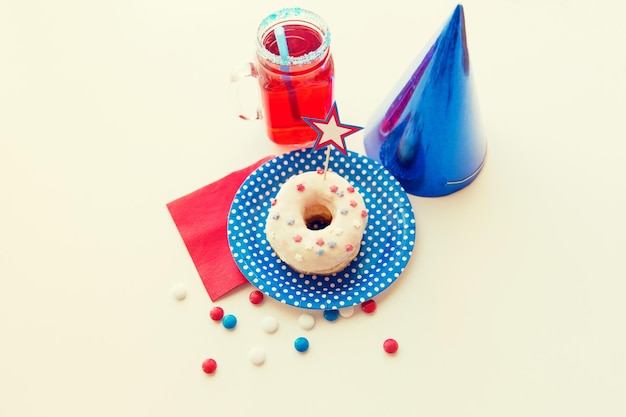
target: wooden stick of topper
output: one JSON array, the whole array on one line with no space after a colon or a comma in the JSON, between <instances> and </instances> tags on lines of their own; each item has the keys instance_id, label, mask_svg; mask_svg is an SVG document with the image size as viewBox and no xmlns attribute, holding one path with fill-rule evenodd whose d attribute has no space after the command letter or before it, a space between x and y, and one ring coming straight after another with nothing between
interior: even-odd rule
<instances>
[{"instance_id":1,"label":"wooden stick of topper","mask_svg":"<svg viewBox=\"0 0 626 417\"><path fill-rule=\"evenodd\" d=\"M326 180L326 174L328 170L328 167L330 159L330 148L328 145L326 148L326 157L324 167L324 174L323 179Z\"/></svg>"}]
</instances>

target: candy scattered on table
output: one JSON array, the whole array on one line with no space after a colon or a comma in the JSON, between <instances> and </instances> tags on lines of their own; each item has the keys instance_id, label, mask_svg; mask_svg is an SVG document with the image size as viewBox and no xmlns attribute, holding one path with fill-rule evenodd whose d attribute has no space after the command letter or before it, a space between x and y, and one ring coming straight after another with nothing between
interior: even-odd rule
<instances>
[{"instance_id":1,"label":"candy scattered on table","mask_svg":"<svg viewBox=\"0 0 626 417\"><path fill-rule=\"evenodd\" d=\"M225 314L223 308L216 306L210 310L210 316L213 321L220 321L225 329L234 329L237 325L237 317L232 314ZM322 313L325 320L332 322L337 320L341 317L346 318L352 317L356 310L355 306L350 306L339 309L334 309L324 310ZM249 350L248 357L249 361L256 366L263 365L266 361L266 352L264 348L257 346ZM273 316L265 316L261 322L261 328L265 333L272 334L276 332L279 326L279 322L277 318ZM301 328L306 330L310 330L314 328L316 324L316 315L309 313L303 313L298 316L298 323ZM307 337L297 337L293 342L294 349L298 352L303 353L307 352L310 347L310 343ZM399 344L394 338L389 338L383 341L383 349L387 354L392 355L398 351ZM211 358L203 360L202 369L206 374L212 374L216 372L217 366L217 362ZM360 304L361 310L368 314L373 313L377 307L376 303L372 298ZM249 299L252 304L259 304L263 301L264 295L261 291L254 290L250 294Z\"/></svg>"},{"instance_id":2,"label":"candy scattered on table","mask_svg":"<svg viewBox=\"0 0 626 417\"><path fill-rule=\"evenodd\" d=\"M396 353L399 347L398 343L395 339L391 338L385 340L383 344L383 348L387 353L392 354Z\"/></svg>"},{"instance_id":3,"label":"candy scattered on table","mask_svg":"<svg viewBox=\"0 0 626 417\"><path fill-rule=\"evenodd\" d=\"M249 351L249 359L253 364L258 366L263 364L265 362L266 358L266 354L264 349L259 347L255 347Z\"/></svg>"},{"instance_id":4,"label":"candy scattered on table","mask_svg":"<svg viewBox=\"0 0 626 417\"><path fill-rule=\"evenodd\" d=\"M299 337L295 339L294 344L294 348L299 352L306 352L309 348L309 342L307 338L303 337Z\"/></svg>"},{"instance_id":5,"label":"candy scattered on table","mask_svg":"<svg viewBox=\"0 0 626 417\"><path fill-rule=\"evenodd\" d=\"M264 296L264 295L260 290L255 290L250 293L249 298L250 302L253 304L257 305L263 302Z\"/></svg>"},{"instance_id":6,"label":"candy scattered on table","mask_svg":"<svg viewBox=\"0 0 626 417\"><path fill-rule=\"evenodd\" d=\"M323 314L324 318L328 321L334 321L338 319L339 315L340 314L338 310L324 310Z\"/></svg>"},{"instance_id":7,"label":"candy scattered on table","mask_svg":"<svg viewBox=\"0 0 626 417\"><path fill-rule=\"evenodd\" d=\"M298 323L300 327L306 330L311 330L315 325L315 318L312 314L304 313L300 315L298 319Z\"/></svg>"},{"instance_id":8,"label":"candy scattered on table","mask_svg":"<svg viewBox=\"0 0 626 417\"><path fill-rule=\"evenodd\" d=\"M174 285L171 290L171 293L173 297L177 300L181 301L185 299L187 295L187 289L185 285L181 283Z\"/></svg>"},{"instance_id":9,"label":"candy scattered on table","mask_svg":"<svg viewBox=\"0 0 626 417\"><path fill-rule=\"evenodd\" d=\"M224 316L224 311L221 307L217 306L211 309L209 315L210 313L210 318L215 321L221 321Z\"/></svg>"},{"instance_id":10,"label":"candy scattered on table","mask_svg":"<svg viewBox=\"0 0 626 417\"><path fill-rule=\"evenodd\" d=\"M373 313L376 309L377 305L376 306L376 302L372 299L366 301L361 304L361 308L365 313L369 314Z\"/></svg>"},{"instance_id":11,"label":"candy scattered on table","mask_svg":"<svg viewBox=\"0 0 626 417\"><path fill-rule=\"evenodd\" d=\"M229 315L225 315L222 319L222 325L227 329L232 329L236 327L237 323L237 319L234 315L230 314Z\"/></svg>"},{"instance_id":12,"label":"candy scattered on table","mask_svg":"<svg viewBox=\"0 0 626 417\"><path fill-rule=\"evenodd\" d=\"M263 330L267 333L273 333L277 330L278 326L278 321L275 317L271 316L266 316L262 321L261 326Z\"/></svg>"},{"instance_id":13,"label":"candy scattered on table","mask_svg":"<svg viewBox=\"0 0 626 417\"><path fill-rule=\"evenodd\" d=\"M350 307L343 308L339 310L339 312L340 316L344 318L348 318L352 316L353 315L355 310L353 306L348 306Z\"/></svg>"},{"instance_id":14,"label":"candy scattered on table","mask_svg":"<svg viewBox=\"0 0 626 417\"><path fill-rule=\"evenodd\" d=\"M211 358L207 358L209 359L204 360L202 364L202 370L207 374L213 374L216 370L217 368L217 364L215 360Z\"/></svg>"}]
</instances>

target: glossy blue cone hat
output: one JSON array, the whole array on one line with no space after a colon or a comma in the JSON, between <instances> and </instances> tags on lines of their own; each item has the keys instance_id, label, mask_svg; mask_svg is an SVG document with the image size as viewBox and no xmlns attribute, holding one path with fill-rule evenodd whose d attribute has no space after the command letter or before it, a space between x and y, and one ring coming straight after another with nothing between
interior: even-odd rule
<instances>
[{"instance_id":1,"label":"glossy blue cone hat","mask_svg":"<svg viewBox=\"0 0 626 417\"><path fill-rule=\"evenodd\" d=\"M398 84L396 91L374 116L366 128L364 142L366 154L371 158L381 162L398 180L408 193L419 196L434 197L447 195L466 187L477 177L485 161L487 145L480 132L473 99L469 57L467 47L463 7L458 5L434 43L420 56Z\"/></svg>"}]
</instances>

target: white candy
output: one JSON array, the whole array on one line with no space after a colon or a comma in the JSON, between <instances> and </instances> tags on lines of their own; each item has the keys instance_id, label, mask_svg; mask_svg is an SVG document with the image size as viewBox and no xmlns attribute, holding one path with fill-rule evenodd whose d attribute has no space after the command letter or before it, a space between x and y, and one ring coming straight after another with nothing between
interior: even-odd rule
<instances>
[{"instance_id":1,"label":"white candy","mask_svg":"<svg viewBox=\"0 0 626 417\"><path fill-rule=\"evenodd\" d=\"M315 324L315 318L312 314L304 313L300 315L298 319L298 323L300 327L306 330L309 330L313 328Z\"/></svg>"},{"instance_id":2,"label":"white candy","mask_svg":"<svg viewBox=\"0 0 626 417\"><path fill-rule=\"evenodd\" d=\"M182 284L177 284L172 287L171 292L172 295L175 299L180 301L185 299L187 295L187 289L185 285L181 283Z\"/></svg>"},{"instance_id":3,"label":"white candy","mask_svg":"<svg viewBox=\"0 0 626 417\"><path fill-rule=\"evenodd\" d=\"M275 317L271 316L266 316L262 321L261 326L263 330L267 333L273 333L277 330L278 326L278 321Z\"/></svg>"},{"instance_id":4,"label":"white candy","mask_svg":"<svg viewBox=\"0 0 626 417\"><path fill-rule=\"evenodd\" d=\"M350 307L343 308L339 310L339 313L341 317L347 318L351 317L354 313L355 309L354 310L354 306L348 306Z\"/></svg>"},{"instance_id":5,"label":"white candy","mask_svg":"<svg viewBox=\"0 0 626 417\"><path fill-rule=\"evenodd\" d=\"M251 349L249 353L249 359L253 364L258 366L263 364L265 362L266 356L264 349L259 347L254 347L256 348Z\"/></svg>"}]
</instances>

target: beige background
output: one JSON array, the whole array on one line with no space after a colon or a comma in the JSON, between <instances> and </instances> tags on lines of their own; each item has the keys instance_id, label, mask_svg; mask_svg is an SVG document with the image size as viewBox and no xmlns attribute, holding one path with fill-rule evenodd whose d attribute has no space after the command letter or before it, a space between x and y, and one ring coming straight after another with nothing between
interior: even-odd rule
<instances>
[{"instance_id":1,"label":"beige background","mask_svg":"<svg viewBox=\"0 0 626 417\"><path fill-rule=\"evenodd\" d=\"M624 332L626 273L623 260L626 243L624 164L626 153L626 32L622 20L626 9L622 1L465 1L469 49L489 154L485 169L471 186L449 197L434 199L411 197L417 220L417 249L404 275L378 299L378 311L329 324L319 317L314 330L306 333L296 325L299 311L268 300L260 307L248 303L249 285L217 303L240 318L238 329L230 333L209 320L210 302L164 204L266 155L285 151L265 138L261 124L235 118L228 87L230 69L252 57L256 25L268 13L291 4L280 1L70 1L0 1L0 416L384 416L618 416L626 414L626 337ZM336 97L343 122L362 126L405 69L447 19L456 4L450 1L302 1L298 3L323 15L332 29L337 81ZM247 354L254 345L265 348L268 360L261 368L249 364ZM270 314L281 321L277 334L263 334L259 321ZM400 341L400 350L394 358L383 353L380 343L389 336ZM306 356L293 351L292 340L303 333L312 344ZM201 373L200 364L207 357L216 357L220 367L213 377ZM169 293L176 283L187 286L188 298L180 303ZM363 152L360 132L347 140L349 149Z\"/></svg>"}]
</instances>

